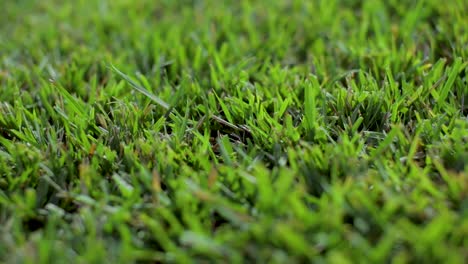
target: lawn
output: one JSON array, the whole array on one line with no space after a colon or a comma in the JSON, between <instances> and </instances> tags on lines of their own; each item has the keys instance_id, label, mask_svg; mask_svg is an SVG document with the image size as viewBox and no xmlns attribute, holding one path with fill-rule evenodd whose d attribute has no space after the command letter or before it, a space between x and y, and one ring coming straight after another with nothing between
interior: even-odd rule
<instances>
[{"instance_id":1,"label":"lawn","mask_svg":"<svg viewBox=\"0 0 468 264\"><path fill-rule=\"evenodd\" d=\"M362 0L278 0L274 1L196 0L75 0L2 0L0 22L0 262L11 263L464 263L468 261L468 1L458 0Z\"/></svg>"}]
</instances>

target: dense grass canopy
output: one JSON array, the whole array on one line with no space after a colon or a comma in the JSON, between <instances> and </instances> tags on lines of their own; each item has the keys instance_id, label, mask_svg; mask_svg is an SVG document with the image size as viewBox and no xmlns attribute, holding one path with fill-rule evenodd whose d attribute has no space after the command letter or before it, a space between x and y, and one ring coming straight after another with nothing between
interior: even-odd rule
<instances>
[{"instance_id":1,"label":"dense grass canopy","mask_svg":"<svg viewBox=\"0 0 468 264\"><path fill-rule=\"evenodd\" d=\"M2 0L0 22L0 262L15 263L214 263L462 263L468 260L468 1L459 0L385 0L344 1L334 0L221 1L209 0L76 0Z\"/></svg>"}]
</instances>

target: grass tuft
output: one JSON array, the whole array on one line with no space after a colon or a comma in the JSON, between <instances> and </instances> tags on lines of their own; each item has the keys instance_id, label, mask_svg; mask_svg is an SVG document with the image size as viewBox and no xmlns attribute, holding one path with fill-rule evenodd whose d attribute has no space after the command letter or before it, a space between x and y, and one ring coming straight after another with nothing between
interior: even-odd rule
<instances>
[{"instance_id":1,"label":"grass tuft","mask_svg":"<svg viewBox=\"0 0 468 264\"><path fill-rule=\"evenodd\" d=\"M187 1L117 0L86 1L2 1L3 14L0 18L0 237L0 262L5 263L308 263L468 263L468 35L467 28L468 2L460 0L382 1L299 0L283 1Z\"/></svg>"}]
</instances>

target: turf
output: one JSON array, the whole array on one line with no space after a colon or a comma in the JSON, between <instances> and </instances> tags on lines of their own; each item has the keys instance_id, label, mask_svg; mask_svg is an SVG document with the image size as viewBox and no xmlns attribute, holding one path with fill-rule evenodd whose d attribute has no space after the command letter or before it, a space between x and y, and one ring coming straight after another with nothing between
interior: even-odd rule
<instances>
[{"instance_id":1,"label":"turf","mask_svg":"<svg viewBox=\"0 0 468 264\"><path fill-rule=\"evenodd\" d=\"M204 1L104 0L98 1L21 0L1 2L0 45L0 262L13 263L309 263L467 263L468 259L468 2L463 0L387 1L318 1Z\"/></svg>"}]
</instances>

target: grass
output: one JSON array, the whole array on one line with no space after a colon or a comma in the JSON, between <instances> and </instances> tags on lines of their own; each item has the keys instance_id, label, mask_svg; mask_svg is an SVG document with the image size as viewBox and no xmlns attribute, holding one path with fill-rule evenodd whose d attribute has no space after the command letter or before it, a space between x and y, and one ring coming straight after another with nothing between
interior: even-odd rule
<instances>
[{"instance_id":1,"label":"grass","mask_svg":"<svg viewBox=\"0 0 468 264\"><path fill-rule=\"evenodd\" d=\"M196 1L108 0L96 1L20 0L3 2L0 23L0 262L13 263L215 263L462 263L468 261L468 2L460 0L388 1Z\"/></svg>"}]
</instances>

